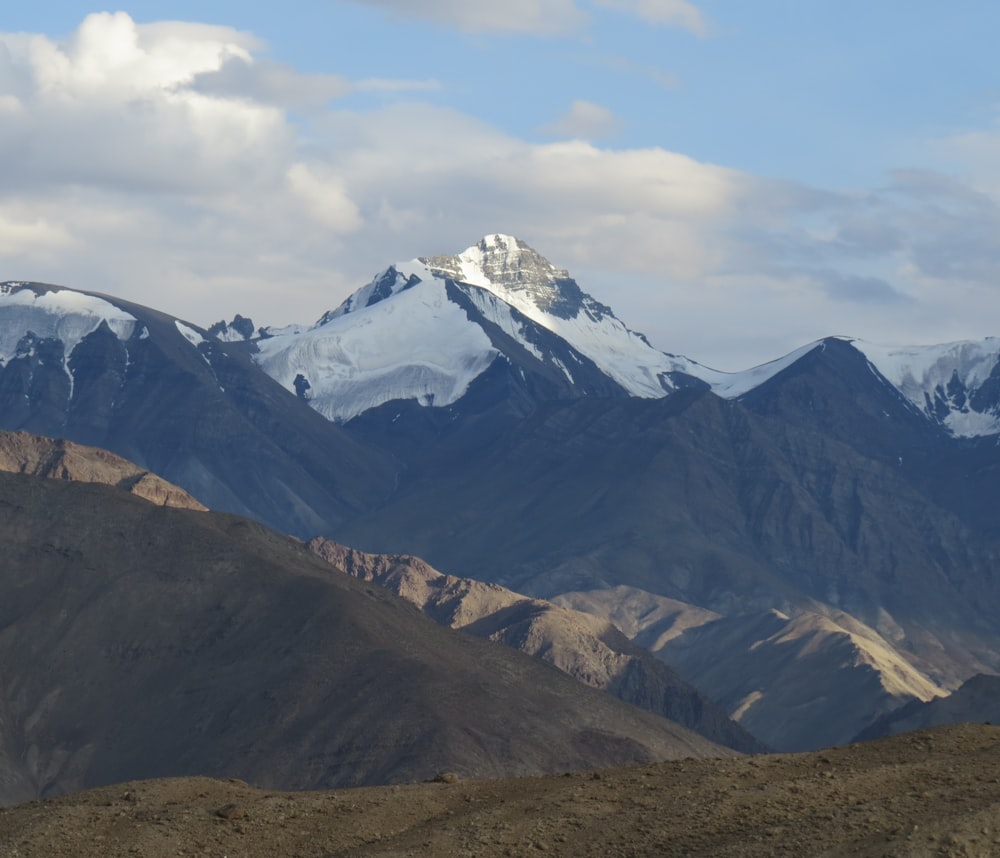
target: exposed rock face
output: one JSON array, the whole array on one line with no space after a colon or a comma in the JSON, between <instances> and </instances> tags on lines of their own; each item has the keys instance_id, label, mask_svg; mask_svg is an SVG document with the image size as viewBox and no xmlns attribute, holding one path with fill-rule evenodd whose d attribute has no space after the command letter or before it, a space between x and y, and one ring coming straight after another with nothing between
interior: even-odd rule
<instances>
[{"instance_id":1,"label":"exposed rock face","mask_svg":"<svg viewBox=\"0 0 1000 858\"><path fill-rule=\"evenodd\" d=\"M462 253L454 256L442 255L419 259L432 271L455 280L476 283L484 279L495 287L521 294L541 310L561 318L574 318L583 308L596 319L611 314L611 310L584 293L565 269L559 268L517 237L494 234L485 237Z\"/></svg>"},{"instance_id":2,"label":"exposed rock face","mask_svg":"<svg viewBox=\"0 0 1000 858\"><path fill-rule=\"evenodd\" d=\"M198 510L208 509L185 491L119 456L99 448L88 447L60 439L50 439L24 432L12 432L0 430L0 471L29 474L54 479L105 484L117 487L158 505Z\"/></svg>"},{"instance_id":3,"label":"exposed rock face","mask_svg":"<svg viewBox=\"0 0 1000 858\"><path fill-rule=\"evenodd\" d=\"M520 595L501 586L442 574L418 558L404 555L376 555L354 550L320 537L309 541L309 548L334 566L359 579L378 583L417 606L438 623L498 642L548 662L582 682L679 723L719 743L744 752L759 752L764 747L664 664L630 642L613 624L596 616Z\"/></svg>"},{"instance_id":4,"label":"exposed rock face","mask_svg":"<svg viewBox=\"0 0 1000 858\"><path fill-rule=\"evenodd\" d=\"M532 773L731 752L677 725L590 689L533 658L441 627L386 590L337 573L298 542L237 516L157 506L104 485L0 473L0 729L0 802L11 802L124 780L197 773L239 777L262 786L300 789L417 780L450 770L465 778Z\"/></svg>"}]
</instances>

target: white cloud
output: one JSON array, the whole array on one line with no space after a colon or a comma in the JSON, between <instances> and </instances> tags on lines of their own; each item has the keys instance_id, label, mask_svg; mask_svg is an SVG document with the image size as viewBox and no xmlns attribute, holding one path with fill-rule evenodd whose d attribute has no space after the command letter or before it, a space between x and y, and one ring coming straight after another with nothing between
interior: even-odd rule
<instances>
[{"instance_id":1,"label":"white cloud","mask_svg":"<svg viewBox=\"0 0 1000 858\"><path fill-rule=\"evenodd\" d=\"M474 33L555 35L576 32L586 23L586 16L576 5L575 0L506 0L502 2L476 2L472 0L352 0L356 3L383 8L401 17L420 18L442 25Z\"/></svg>"},{"instance_id":2,"label":"white cloud","mask_svg":"<svg viewBox=\"0 0 1000 858\"><path fill-rule=\"evenodd\" d=\"M362 223L357 206L345 193L343 182L336 174L321 166L296 163L289 168L288 181L293 194L300 198L315 218L338 233L350 232L359 228Z\"/></svg>"},{"instance_id":3,"label":"white cloud","mask_svg":"<svg viewBox=\"0 0 1000 858\"><path fill-rule=\"evenodd\" d=\"M543 132L552 136L592 140L612 136L618 132L621 123L612 111L595 103L584 100L575 100L568 111L562 115L553 123L544 127Z\"/></svg>"},{"instance_id":4,"label":"white cloud","mask_svg":"<svg viewBox=\"0 0 1000 858\"><path fill-rule=\"evenodd\" d=\"M763 179L658 148L608 149L583 140L533 144L452 109L402 100L370 110L337 110L341 87L366 88L333 75L305 76L260 57L261 42L235 30L178 24L137 26L122 13L90 16L65 43L42 36L0 36L0 276L41 280L109 292L206 324L239 311L259 324L314 320L387 263L420 255L457 251L491 231L516 233L577 276L582 285L659 345L729 369L769 358L815 337L840 332L877 340L931 341L988 334L1000 270L1000 209L997 196L930 172L898 173L885 188L847 194ZM612 118L591 104L568 113L595 131ZM309 104L308 140L288 112Z\"/></svg>"},{"instance_id":5,"label":"white cloud","mask_svg":"<svg viewBox=\"0 0 1000 858\"><path fill-rule=\"evenodd\" d=\"M222 68L230 58L250 59L247 46L255 42L245 35L225 28L186 26L137 26L125 13L89 15L65 45L43 37L3 37L6 71L0 70L0 98L20 108L6 111L7 120L0 125L0 156L8 166L0 177L0 187L78 184L201 194L234 182L258 182L265 154L292 147L292 138L281 111L261 103L208 96L184 87L201 75Z\"/></svg>"},{"instance_id":6,"label":"white cloud","mask_svg":"<svg viewBox=\"0 0 1000 858\"><path fill-rule=\"evenodd\" d=\"M597 5L618 11L632 14L649 23L660 25L678 26L689 30L699 35L705 35L707 31L706 23L699 9L692 3L685 0L593 0Z\"/></svg>"}]
</instances>

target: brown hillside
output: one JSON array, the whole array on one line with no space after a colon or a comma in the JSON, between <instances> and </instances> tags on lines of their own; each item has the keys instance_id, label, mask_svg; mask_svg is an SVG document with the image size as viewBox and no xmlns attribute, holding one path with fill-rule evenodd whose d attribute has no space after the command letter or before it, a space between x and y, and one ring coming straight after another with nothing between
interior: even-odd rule
<instances>
[{"instance_id":1,"label":"brown hillside","mask_svg":"<svg viewBox=\"0 0 1000 858\"><path fill-rule=\"evenodd\" d=\"M111 485L162 506L202 510L207 508L182 489L125 459L103 449L85 446L61 439L53 439L27 433L0 430L0 471L30 474L48 478Z\"/></svg>"}]
</instances>

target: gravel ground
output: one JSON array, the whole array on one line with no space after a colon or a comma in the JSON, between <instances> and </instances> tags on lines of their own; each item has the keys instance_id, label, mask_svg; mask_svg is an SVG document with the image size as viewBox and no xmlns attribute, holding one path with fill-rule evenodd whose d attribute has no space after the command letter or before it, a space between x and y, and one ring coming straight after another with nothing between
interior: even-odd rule
<instances>
[{"instance_id":1,"label":"gravel ground","mask_svg":"<svg viewBox=\"0 0 1000 858\"><path fill-rule=\"evenodd\" d=\"M0 810L0 857L9 858L213 856L217 858L331 858L335 856L686 856L1000 856L1000 726L959 725L813 753L720 760L689 760L648 766L514 780L463 781L444 776L441 782L326 792L287 793L253 789L242 782L189 778L124 784Z\"/></svg>"}]
</instances>

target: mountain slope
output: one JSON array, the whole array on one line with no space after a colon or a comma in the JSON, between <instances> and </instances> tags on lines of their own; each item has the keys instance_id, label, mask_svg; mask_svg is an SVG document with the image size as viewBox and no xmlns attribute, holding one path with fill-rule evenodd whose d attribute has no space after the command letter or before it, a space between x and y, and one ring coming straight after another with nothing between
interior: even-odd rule
<instances>
[{"instance_id":1,"label":"mountain slope","mask_svg":"<svg viewBox=\"0 0 1000 858\"><path fill-rule=\"evenodd\" d=\"M788 615L847 613L877 632L931 686L953 688L970 675L1000 667L995 606L1000 598L990 559L993 543L929 498L898 463L899 456L916 461L923 445L944 438L859 359L870 388L845 383L842 373L822 362L797 366L775 376L757 400L724 401L710 393L687 390L659 400L581 400L544 404L497 440L455 461L445 436L421 449L421 464L406 472L396 495L385 506L345 524L333 537L368 551L417 553L435 566L550 600L562 593L627 586L725 616L776 610ZM817 707L802 728L819 744L834 709L823 709L824 690L815 687ZM865 422L882 426L865 449L857 449ZM837 378L851 391L853 405L841 404L833 395ZM909 424L882 416L893 402ZM906 698L883 699L880 712ZM862 661L850 670L869 671Z\"/></svg>"},{"instance_id":2,"label":"mountain slope","mask_svg":"<svg viewBox=\"0 0 1000 858\"><path fill-rule=\"evenodd\" d=\"M933 856L989 856L996 853L1000 835L996 809L1000 799L1000 727L964 725L806 754L714 760L689 760L570 776L428 784L330 792L280 793L252 789L245 784L197 778L122 784L0 811L0 854L100 858L136 855L212 854L257 858L292 855L397 858L404 855L502 857L541 854L595 858L618 855L706 858L802 858L806 856L851 856L855 858L929 858Z\"/></svg>"},{"instance_id":3,"label":"mountain slope","mask_svg":"<svg viewBox=\"0 0 1000 858\"><path fill-rule=\"evenodd\" d=\"M826 616L804 612L792 618L773 610L762 614L732 616L692 628L665 644L657 653L688 679L697 678L704 690L738 722L780 751L794 751L845 744L878 715L895 710L902 702L925 701L944 693L879 635L847 615Z\"/></svg>"},{"instance_id":4,"label":"mountain slope","mask_svg":"<svg viewBox=\"0 0 1000 858\"><path fill-rule=\"evenodd\" d=\"M5 666L0 688L0 757L7 761L2 799L7 802L128 779L199 773L240 777L260 785L298 789L427 778L444 769L476 778L728 752L673 723L621 703L521 654L442 628L390 593L334 572L302 545L243 518L161 507L106 486L0 473L0 660Z\"/></svg>"}]
</instances>

